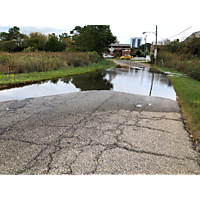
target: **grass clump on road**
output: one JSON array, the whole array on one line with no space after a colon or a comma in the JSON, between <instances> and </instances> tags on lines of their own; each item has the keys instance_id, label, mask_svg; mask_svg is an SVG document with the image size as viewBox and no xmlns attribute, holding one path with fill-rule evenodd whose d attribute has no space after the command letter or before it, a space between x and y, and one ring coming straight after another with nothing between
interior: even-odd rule
<instances>
[{"instance_id":1,"label":"grass clump on road","mask_svg":"<svg viewBox=\"0 0 200 200\"><path fill-rule=\"evenodd\" d=\"M175 90L178 97L177 99L181 108L182 114L183 112L184 121L186 125L186 127L193 136L196 141L200 142L200 82L188 76L180 75L175 75L178 74L183 74L172 69L161 67L156 66L154 65L153 67L162 71L176 73L172 76L169 76L169 78L174 87Z\"/></svg>"}]
</instances>

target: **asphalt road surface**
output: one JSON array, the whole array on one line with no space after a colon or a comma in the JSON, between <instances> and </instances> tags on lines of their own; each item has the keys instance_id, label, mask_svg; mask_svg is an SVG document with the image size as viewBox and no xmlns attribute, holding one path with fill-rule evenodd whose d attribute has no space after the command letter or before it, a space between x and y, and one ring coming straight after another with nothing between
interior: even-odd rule
<instances>
[{"instance_id":1,"label":"asphalt road surface","mask_svg":"<svg viewBox=\"0 0 200 200\"><path fill-rule=\"evenodd\" d=\"M94 174L96 175L111 174L199 174L199 155L193 148L188 133L184 128L179 106L176 101L155 97L144 96L111 91L90 91L26 99L19 101L9 101L0 103L0 174L70 174L74 175L85 174Z\"/></svg>"}]
</instances>

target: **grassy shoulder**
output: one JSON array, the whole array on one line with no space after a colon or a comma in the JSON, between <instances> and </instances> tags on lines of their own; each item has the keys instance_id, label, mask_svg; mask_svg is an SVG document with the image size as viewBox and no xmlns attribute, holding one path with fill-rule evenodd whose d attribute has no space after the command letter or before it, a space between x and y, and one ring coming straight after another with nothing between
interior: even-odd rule
<instances>
[{"instance_id":1,"label":"grassy shoulder","mask_svg":"<svg viewBox=\"0 0 200 200\"><path fill-rule=\"evenodd\" d=\"M105 62L93 63L87 66L75 67L72 66L57 70L53 70L44 72L36 72L17 74L9 74L3 75L5 74L0 75L0 88L4 88L19 84L26 83L36 82L39 81L46 80L54 78L58 78L66 76L78 74L91 72L108 68L114 67L116 66L113 62L109 61L107 61Z\"/></svg>"},{"instance_id":2,"label":"grassy shoulder","mask_svg":"<svg viewBox=\"0 0 200 200\"><path fill-rule=\"evenodd\" d=\"M191 133L191 136L194 141L196 141L200 142L200 82L188 76L174 75L176 76L168 76L170 80L173 85L175 90L178 97L177 99L181 108L182 114L183 112L184 121L186 125L186 129ZM172 69L160 67L153 65L153 67L164 72L168 72L180 74L182 73L176 71Z\"/></svg>"}]
</instances>

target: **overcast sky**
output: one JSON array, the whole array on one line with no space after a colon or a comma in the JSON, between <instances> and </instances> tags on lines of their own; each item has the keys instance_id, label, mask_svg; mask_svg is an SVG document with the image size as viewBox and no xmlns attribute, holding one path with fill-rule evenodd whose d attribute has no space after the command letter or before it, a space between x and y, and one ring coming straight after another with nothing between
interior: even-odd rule
<instances>
[{"instance_id":1,"label":"overcast sky","mask_svg":"<svg viewBox=\"0 0 200 200\"><path fill-rule=\"evenodd\" d=\"M116 35L121 44L130 44L130 38L133 37L143 37L143 39L142 43L144 44L145 42L144 38L146 35L141 34L146 31L147 32L155 32L156 30L156 25L111 25L110 27L112 32L115 37ZM46 35L51 33L55 33L57 36L62 33L65 32L69 34L70 34L71 29L72 30L77 26L84 26L82 25L5 25L1 26L0 24L0 32L7 32L9 28L13 28L11 27L16 26L20 27L21 33L29 34L31 32L40 32ZM181 42L184 38L185 38L189 36L193 33L197 31L200 31L200 25L158 25L158 41L174 36L180 33L191 26L193 26L192 27L183 33L173 38L169 38L173 41L175 39L179 38ZM147 33L147 42L152 43L150 42L155 41L155 34Z\"/></svg>"}]
</instances>

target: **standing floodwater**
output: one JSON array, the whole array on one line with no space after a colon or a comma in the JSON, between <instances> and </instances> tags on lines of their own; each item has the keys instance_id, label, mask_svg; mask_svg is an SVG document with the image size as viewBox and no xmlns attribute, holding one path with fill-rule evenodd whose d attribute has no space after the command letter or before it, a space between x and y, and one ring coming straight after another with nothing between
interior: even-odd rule
<instances>
[{"instance_id":1,"label":"standing floodwater","mask_svg":"<svg viewBox=\"0 0 200 200\"><path fill-rule=\"evenodd\" d=\"M0 90L0 101L5 101L17 99L18 100L34 97L59 94L75 92L93 90L110 90L142 95L151 96L161 97L176 100L176 94L166 74L154 69L146 67L140 68L136 67L120 66L115 67L117 68L112 68L96 72L82 74L55 79L39 82L36 84L29 84L13 88L6 89Z\"/></svg>"}]
</instances>

